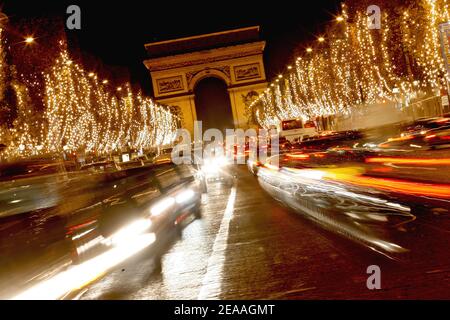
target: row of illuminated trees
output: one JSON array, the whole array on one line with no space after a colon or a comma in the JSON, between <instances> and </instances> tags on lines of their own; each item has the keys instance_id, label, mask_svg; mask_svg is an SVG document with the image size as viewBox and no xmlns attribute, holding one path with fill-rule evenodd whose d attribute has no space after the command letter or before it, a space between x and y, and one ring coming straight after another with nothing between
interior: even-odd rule
<instances>
[{"instance_id":1,"label":"row of illuminated trees","mask_svg":"<svg viewBox=\"0 0 450 320\"><path fill-rule=\"evenodd\" d=\"M165 106L158 105L139 91L131 89L131 85L126 84L116 88L106 85L107 80L102 80L93 72L88 72L79 64L72 60L68 52L66 42L62 41L56 46L58 51L55 59L46 70L42 70L36 75L18 73L15 65L11 65L3 33L4 29L0 28L1 43L0 48L0 154L2 158L12 158L60 152L72 153L79 152L91 152L99 155L127 149L143 150L171 143L179 122L176 112ZM40 100L42 106L37 106L36 100ZM30 37L27 42L33 42Z\"/></svg>"},{"instance_id":2,"label":"row of illuminated trees","mask_svg":"<svg viewBox=\"0 0 450 320\"><path fill-rule=\"evenodd\" d=\"M375 104L390 101L400 101L406 106L416 99L425 96L435 94L436 90L447 86L448 76L441 53L439 30L439 24L450 21L449 0L396 0L382 1L348 0L346 4L342 4L342 11L327 27L325 32L317 37L315 43L303 48L303 52L296 58L295 62L287 66L287 71L276 78L265 91L258 96L248 107L248 111L261 126L266 127L277 124L281 119L292 118L314 118L322 116L349 114L353 111L355 106ZM366 9L374 3L381 9L380 16L381 27L377 29L370 28L374 23Z\"/></svg>"}]
</instances>

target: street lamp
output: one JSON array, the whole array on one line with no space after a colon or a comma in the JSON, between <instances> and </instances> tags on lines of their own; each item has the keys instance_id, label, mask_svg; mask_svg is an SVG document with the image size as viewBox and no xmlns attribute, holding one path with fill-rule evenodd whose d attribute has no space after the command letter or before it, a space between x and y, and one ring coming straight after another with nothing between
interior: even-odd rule
<instances>
[{"instance_id":1,"label":"street lamp","mask_svg":"<svg viewBox=\"0 0 450 320\"><path fill-rule=\"evenodd\" d=\"M309 47L305 50L309 53L310 53L314 50L310 47Z\"/></svg>"},{"instance_id":2,"label":"street lamp","mask_svg":"<svg viewBox=\"0 0 450 320\"><path fill-rule=\"evenodd\" d=\"M320 42L324 42L325 40L325 38L321 36L318 38L319 43Z\"/></svg>"},{"instance_id":3,"label":"street lamp","mask_svg":"<svg viewBox=\"0 0 450 320\"><path fill-rule=\"evenodd\" d=\"M34 37L30 36L28 36L25 38L25 42L26 44L30 44L34 42L35 41Z\"/></svg>"},{"instance_id":4,"label":"street lamp","mask_svg":"<svg viewBox=\"0 0 450 320\"><path fill-rule=\"evenodd\" d=\"M339 16L335 19L339 22L345 21L343 20L345 19L341 16Z\"/></svg>"}]
</instances>

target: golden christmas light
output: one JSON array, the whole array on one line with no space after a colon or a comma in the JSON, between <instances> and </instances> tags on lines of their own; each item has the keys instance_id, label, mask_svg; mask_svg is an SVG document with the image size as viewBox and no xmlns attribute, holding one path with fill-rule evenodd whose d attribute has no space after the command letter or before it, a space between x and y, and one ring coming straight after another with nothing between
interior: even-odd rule
<instances>
[{"instance_id":1,"label":"golden christmas light","mask_svg":"<svg viewBox=\"0 0 450 320\"><path fill-rule=\"evenodd\" d=\"M18 114L13 124L13 128L6 128L0 124L0 142L7 144L7 149L3 150L1 156L7 158L13 158L50 153L80 153L90 152L100 155L131 148L138 150L144 150L158 146L170 144L175 137L178 122L178 118L167 107L155 104L150 98L144 96L139 92L133 92L128 84L114 89L102 85L106 80L99 82L92 72L88 73L79 65L71 60L66 50L62 49L60 55L48 72L44 73L43 96L46 108L44 113L35 111L30 101L27 86L21 82L15 81L13 86L17 97ZM0 82L2 78L2 71L5 66L4 61L0 58ZM125 95L116 96L116 92L125 89ZM3 31L0 27L0 39ZM0 51L5 49L0 44Z\"/></svg>"},{"instance_id":2,"label":"golden christmas light","mask_svg":"<svg viewBox=\"0 0 450 320\"><path fill-rule=\"evenodd\" d=\"M35 41L34 37L30 36L28 36L25 38L25 42L26 44L30 44L34 42Z\"/></svg>"}]
</instances>

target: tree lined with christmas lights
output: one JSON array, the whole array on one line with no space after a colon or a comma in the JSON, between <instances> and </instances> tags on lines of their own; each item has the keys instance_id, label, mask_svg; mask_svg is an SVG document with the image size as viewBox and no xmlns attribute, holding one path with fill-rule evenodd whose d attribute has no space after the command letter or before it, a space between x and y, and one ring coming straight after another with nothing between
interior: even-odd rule
<instances>
[{"instance_id":1,"label":"tree lined with christmas lights","mask_svg":"<svg viewBox=\"0 0 450 320\"><path fill-rule=\"evenodd\" d=\"M5 53L3 37L4 30L2 25L0 25L0 143L4 144L7 142L8 138L7 118L7 114L9 110L5 107L4 102L5 79L5 70L6 66L5 57Z\"/></svg>"},{"instance_id":2,"label":"tree lined with christmas lights","mask_svg":"<svg viewBox=\"0 0 450 320\"><path fill-rule=\"evenodd\" d=\"M383 2L378 4L381 8L381 29L370 29L369 17L364 6L354 5L355 1L350 0L352 13L344 3L341 14L327 29L326 36L320 36L315 46L308 47L304 55L297 58L294 65L288 66L288 73L277 78L263 94L248 107L253 111L261 126L266 127L277 124L280 119L293 118L311 119L316 117L340 114L349 114L354 111L354 106L396 101L400 96L406 105L420 94L429 95L446 84L447 76L440 49L438 24L450 21L449 8L450 0L395 1L397 5Z\"/></svg>"},{"instance_id":3,"label":"tree lined with christmas lights","mask_svg":"<svg viewBox=\"0 0 450 320\"><path fill-rule=\"evenodd\" d=\"M29 81L20 81L15 75L10 83L16 101L15 108L16 115L11 125L5 124L0 127L0 142L8 147L2 151L2 157L10 158L51 153L91 152L100 155L127 149L143 150L172 142L177 125L177 116L168 107L157 105L149 98L144 96L139 92L133 92L129 84L114 90L108 86L106 80L100 81L93 72L87 72L70 58L64 41L60 41L60 55L48 71L41 73L45 83L35 85L44 88L42 95L45 108L44 112L37 112L32 102L27 85ZM4 60L0 58L0 79L1 81L5 65ZM4 91L4 80L0 84ZM14 66L6 66L13 69Z\"/></svg>"},{"instance_id":4,"label":"tree lined with christmas lights","mask_svg":"<svg viewBox=\"0 0 450 320\"><path fill-rule=\"evenodd\" d=\"M177 127L176 118L168 108L157 105L150 98L144 97L140 92L134 93L128 84L113 93L108 88L105 81L100 82L95 74L85 72L82 67L70 60L67 51L63 49L51 72L45 76L46 82L46 89L45 100L47 104L46 113L46 119L48 126L46 145L47 151L58 151L67 150L74 151L83 150L88 152L107 153L124 148L145 149L158 145L170 143Z\"/></svg>"}]
</instances>

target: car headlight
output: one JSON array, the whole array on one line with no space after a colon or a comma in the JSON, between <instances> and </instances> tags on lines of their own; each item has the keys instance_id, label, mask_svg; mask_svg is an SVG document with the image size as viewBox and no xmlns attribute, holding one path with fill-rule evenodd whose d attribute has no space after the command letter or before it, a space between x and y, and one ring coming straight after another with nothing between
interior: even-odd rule
<instances>
[{"instance_id":1,"label":"car headlight","mask_svg":"<svg viewBox=\"0 0 450 320\"><path fill-rule=\"evenodd\" d=\"M117 232L113 234L110 238L112 245L121 245L125 244L133 238L147 230L151 227L152 223L149 219L140 219L131 223Z\"/></svg>"},{"instance_id":2,"label":"car headlight","mask_svg":"<svg viewBox=\"0 0 450 320\"><path fill-rule=\"evenodd\" d=\"M183 191L176 196L176 202L179 204L185 203L187 202L194 197L195 193L192 189L188 189L184 191Z\"/></svg>"},{"instance_id":3,"label":"car headlight","mask_svg":"<svg viewBox=\"0 0 450 320\"><path fill-rule=\"evenodd\" d=\"M169 197L162 200L153 206L150 210L151 216L158 216L160 215L171 207L175 204L175 200L173 197Z\"/></svg>"},{"instance_id":4,"label":"car headlight","mask_svg":"<svg viewBox=\"0 0 450 320\"><path fill-rule=\"evenodd\" d=\"M206 173L216 173L218 172L229 164L228 159L225 157L216 157L209 159L205 159L202 171Z\"/></svg>"}]
</instances>

